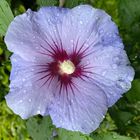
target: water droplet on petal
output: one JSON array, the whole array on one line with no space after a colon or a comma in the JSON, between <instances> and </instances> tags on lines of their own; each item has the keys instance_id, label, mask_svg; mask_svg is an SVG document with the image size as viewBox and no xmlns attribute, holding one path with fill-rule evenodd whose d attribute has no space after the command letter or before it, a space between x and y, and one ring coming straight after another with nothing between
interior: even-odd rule
<instances>
[{"instance_id":1,"label":"water droplet on petal","mask_svg":"<svg viewBox=\"0 0 140 140\"><path fill-rule=\"evenodd\" d=\"M21 103L24 101L22 100L18 101Z\"/></svg>"},{"instance_id":2,"label":"water droplet on petal","mask_svg":"<svg viewBox=\"0 0 140 140\"><path fill-rule=\"evenodd\" d=\"M71 99L71 103L74 103L74 101L75 100Z\"/></svg>"},{"instance_id":3,"label":"water droplet on petal","mask_svg":"<svg viewBox=\"0 0 140 140\"><path fill-rule=\"evenodd\" d=\"M85 43L84 46L87 47L90 45L87 43ZM88 39L87 38L87 40L88 40Z\"/></svg>"},{"instance_id":4,"label":"water droplet on petal","mask_svg":"<svg viewBox=\"0 0 140 140\"><path fill-rule=\"evenodd\" d=\"M47 23L51 23L51 21L49 17L47 21L49 22Z\"/></svg>"},{"instance_id":5,"label":"water droplet on petal","mask_svg":"<svg viewBox=\"0 0 140 140\"><path fill-rule=\"evenodd\" d=\"M23 42L20 42L21 45L23 45Z\"/></svg>"},{"instance_id":6,"label":"water droplet on petal","mask_svg":"<svg viewBox=\"0 0 140 140\"><path fill-rule=\"evenodd\" d=\"M26 93L26 90L23 90L23 93Z\"/></svg>"},{"instance_id":7,"label":"water droplet on petal","mask_svg":"<svg viewBox=\"0 0 140 140\"><path fill-rule=\"evenodd\" d=\"M104 30L102 29L100 29L99 32L99 34L103 34Z\"/></svg>"},{"instance_id":8,"label":"water droplet on petal","mask_svg":"<svg viewBox=\"0 0 140 140\"><path fill-rule=\"evenodd\" d=\"M38 51L39 47L38 46L35 47Z\"/></svg>"},{"instance_id":9,"label":"water droplet on petal","mask_svg":"<svg viewBox=\"0 0 140 140\"><path fill-rule=\"evenodd\" d=\"M112 95L115 93L112 91L108 92Z\"/></svg>"},{"instance_id":10,"label":"water droplet on petal","mask_svg":"<svg viewBox=\"0 0 140 140\"><path fill-rule=\"evenodd\" d=\"M37 59L37 57L34 56L33 59L35 62Z\"/></svg>"},{"instance_id":11,"label":"water droplet on petal","mask_svg":"<svg viewBox=\"0 0 140 140\"><path fill-rule=\"evenodd\" d=\"M60 119L60 123L63 123L62 119L61 121Z\"/></svg>"},{"instance_id":12,"label":"water droplet on petal","mask_svg":"<svg viewBox=\"0 0 140 140\"><path fill-rule=\"evenodd\" d=\"M117 67L116 63L115 65L114 63L112 66L113 69L116 69Z\"/></svg>"},{"instance_id":13,"label":"water droplet on petal","mask_svg":"<svg viewBox=\"0 0 140 140\"><path fill-rule=\"evenodd\" d=\"M78 9L81 9L81 6L78 6Z\"/></svg>"},{"instance_id":14,"label":"water droplet on petal","mask_svg":"<svg viewBox=\"0 0 140 140\"><path fill-rule=\"evenodd\" d=\"M41 111L39 110L37 110L37 114L41 114Z\"/></svg>"},{"instance_id":15,"label":"water droplet on petal","mask_svg":"<svg viewBox=\"0 0 140 140\"><path fill-rule=\"evenodd\" d=\"M102 76L105 76L107 72L105 69L102 73Z\"/></svg>"},{"instance_id":16,"label":"water droplet on petal","mask_svg":"<svg viewBox=\"0 0 140 140\"><path fill-rule=\"evenodd\" d=\"M22 81L25 82L25 78L23 78Z\"/></svg>"},{"instance_id":17,"label":"water droplet on petal","mask_svg":"<svg viewBox=\"0 0 140 140\"><path fill-rule=\"evenodd\" d=\"M119 64L117 63L121 60L120 59L117 55L115 58L114 56L113 62L117 64Z\"/></svg>"},{"instance_id":18,"label":"water droplet on petal","mask_svg":"<svg viewBox=\"0 0 140 140\"><path fill-rule=\"evenodd\" d=\"M83 24L83 21L80 21L80 24Z\"/></svg>"},{"instance_id":19,"label":"water droplet on petal","mask_svg":"<svg viewBox=\"0 0 140 140\"><path fill-rule=\"evenodd\" d=\"M15 71L15 75L17 75L17 73L19 72Z\"/></svg>"},{"instance_id":20,"label":"water droplet on petal","mask_svg":"<svg viewBox=\"0 0 140 140\"><path fill-rule=\"evenodd\" d=\"M87 59L86 64L89 65L90 63L89 59L88 61Z\"/></svg>"},{"instance_id":21,"label":"water droplet on petal","mask_svg":"<svg viewBox=\"0 0 140 140\"><path fill-rule=\"evenodd\" d=\"M111 37L109 38L113 37L112 33L107 33L108 37Z\"/></svg>"},{"instance_id":22,"label":"water droplet on petal","mask_svg":"<svg viewBox=\"0 0 140 140\"><path fill-rule=\"evenodd\" d=\"M73 39L70 40L72 44L74 41Z\"/></svg>"},{"instance_id":23,"label":"water droplet on petal","mask_svg":"<svg viewBox=\"0 0 140 140\"><path fill-rule=\"evenodd\" d=\"M93 126L94 122L94 121L92 121L91 123Z\"/></svg>"},{"instance_id":24,"label":"water droplet on petal","mask_svg":"<svg viewBox=\"0 0 140 140\"><path fill-rule=\"evenodd\" d=\"M17 59L15 58L12 59L14 60L12 61L17 62Z\"/></svg>"},{"instance_id":25,"label":"water droplet on petal","mask_svg":"<svg viewBox=\"0 0 140 140\"><path fill-rule=\"evenodd\" d=\"M118 82L117 80L117 84L123 88L121 89L128 90L129 90L131 86L132 85L123 80L119 80Z\"/></svg>"}]
</instances>

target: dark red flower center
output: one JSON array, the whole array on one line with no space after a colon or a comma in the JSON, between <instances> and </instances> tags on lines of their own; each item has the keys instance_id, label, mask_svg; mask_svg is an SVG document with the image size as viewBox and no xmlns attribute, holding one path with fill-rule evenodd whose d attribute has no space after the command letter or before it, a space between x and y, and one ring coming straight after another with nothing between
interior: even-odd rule
<instances>
[{"instance_id":1,"label":"dark red flower center","mask_svg":"<svg viewBox=\"0 0 140 140\"><path fill-rule=\"evenodd\" d=\"M77 77L81 75L82 73L80 65L79 66L80 61L76 55L72 54L68 55L65 50L57 50L53 56L53 61L48 64L48 69L51 73L52 76L57 76L59 81L63 84L66 85L70 83L72 78L75 77Z\"/></svg>"},{"instance_id":2,"label":"dark red flower center","mask_svg":"<svg viewBox=\"0 0 140 140\"><path fill-rule=\"evenodd\" d=\"M45 79L45 82L43 82L42 86L47 85L45 84L50 85L54 78L58 78L57 79L60 84L60 92L63 86L64 87L67 89L68 86L70 86L72 90L72 86L74 86L72 78L79 78L83 80L85 80L85 78L88 78L87 74L92 72L90 72L90 69L90 68L92 68L85 64L86 65L81 64L81 62L88 54L89 56L88 48L84 48L84 43L78 50L76 45L74 48L72 52L68 54L63 48L62 46L59 46L54 43L54 46L50 45L50 48L48 49L44 48L46 47L41 46L44 51L39 53L43 54L48 56L46 57L51 57L52 61L42 66L45 67L45 72L44 70L38 73L46 73L46 75L42 76L39 80Z\"/></svg>"}]
</instances>

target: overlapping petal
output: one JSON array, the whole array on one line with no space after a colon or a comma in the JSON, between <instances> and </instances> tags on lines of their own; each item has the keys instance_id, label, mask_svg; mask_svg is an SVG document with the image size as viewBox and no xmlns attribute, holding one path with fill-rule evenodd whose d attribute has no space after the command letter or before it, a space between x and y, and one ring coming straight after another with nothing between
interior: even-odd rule
<instances>
[{"instance_id":1,"label":"overlapping petal","mask_svg":"<svg viewBox=\"0 0 140 140\"><path fill-rule=\"evenodd\" d=\"M66 129L83 132L84 133L89 133L96 129L104 118L104 116L107 110L107 100L103 90L96 85L91 79L85 79L85 81L84 81L79 78L77 79L73 79L73 84L68 85L66 90L63 86L61 93L61 95L59 91L59 84L56 85L55 96L54 101L50 106L49 113L52 119L54 124L58 127L66 128Z\"/></svg>"},{"instance_id":2,"label":"overlapping petal","mask_svg":"<svg viewBox=\"0 0 140 140\"><path fill-rule=\"evenodd\" d=\"M63 46L69 50L70 50L76 47L79 48L82 46L90 48L89 51L92 51L103 47L110 46L123 48L123 45L118 33L118 30L114 22L112 22L111 17L103 11L99 9L94 9L93 7L86 5L81 5L74 8L70 11L68 13L65 17L64 15L62 30L62 36Z\"/></svg>"},{"instance_id":3,"label":"overlapping petal","mask_svg":"<svg viewBox=\"0 0 140 140\"><path fill-rule=\"evenodd\" d=\"M43 78L45 74L44 73L40 73L40 66L37 64L23 60L20 56L14 54L11 58L12 66L11 74L10 79L11 80L10 85L10 91L8 95L6 95L6 100L8 105L15 113L20 115L23 119L25 119L29 117L37 114L46 115L48 114L48 106L51 101L53 97L53 94L51 94L51 87L43 86L41 85L43 84L45 80L39 80L42 76ZM53 82L52 85L53 87Z\"/></svg>"},{"instance_id":4,"label":"overlapping petal","mask_svg":"<svg viewBox=\"0 0 140 140\"><path fill-rule=\"evenodd\" d=\"M104 48L102 48L92 54L94 55L90 55L87 60L88 60L92 68L92 74L90 75L96 82L99 86L100 88L104 90L108 98L108 106L112 106L122 95L124 93L130 89L131 87L131 83L134 77L134 71L132 67L131 66L125 51L121 48L115 48L111 46Z\"/></svg>"},{"instance_id":5,"label":"overlapping petal","mask_svg":"<svg viewBox=\"0 0 140 140\"><path fill-rule=\"evenodd\" d=\"M9 50L19 55L24 59L35 62L36 61L43 61L43 59L46 59L45 55L43 55L44 50L46 53L46 50L51 48L49 47L55 45L54 42L55 41L56 43L56 38L55 40L54 36L59 36L59 35L56 31L54 35L53 32L54 34L54 30L57 30L57 27L55 26L59 26L63 25L61 23L63 17L67 12L69 10L65 9L63 10L59 8L53 7L50 7L46 8L41 8L38 12L34 12L30 10L29 10L25 13L19 16L15 17L15 18L10 25L7 32L5 39L5 41L7 45ZM58 18L56 15L55 17L53 16L57 14L59 14Z\"/></svg>"}]
</instances>

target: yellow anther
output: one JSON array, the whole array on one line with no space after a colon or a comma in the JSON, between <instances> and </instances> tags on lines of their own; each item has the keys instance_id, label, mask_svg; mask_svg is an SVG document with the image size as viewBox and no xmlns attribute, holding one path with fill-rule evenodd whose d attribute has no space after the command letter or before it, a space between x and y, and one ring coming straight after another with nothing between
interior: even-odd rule
<instances>
[{"instance_id":1,"label":"yellow anther","mask_svg":"<svg viewBox=\"0 0 140 140\"><path fill-rule=\"evenodd\" d=\"M60 62L59 69L60 67L60 73L64 74L62 73L71 74L75 71L75 67L73 63L69 60L64 60L66 61Z\"/></svg>"}]
</instances>

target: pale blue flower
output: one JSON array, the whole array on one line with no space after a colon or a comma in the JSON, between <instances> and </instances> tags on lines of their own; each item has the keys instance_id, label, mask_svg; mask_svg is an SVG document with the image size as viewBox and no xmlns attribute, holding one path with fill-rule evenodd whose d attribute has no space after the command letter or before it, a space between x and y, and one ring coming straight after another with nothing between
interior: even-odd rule
<instances>
[{"instance_id":1,"label":"pale blue flower","mask_svg":"<svg viewBox=\"0 0 140 140\"><path fill-rule=\"evenodd\" d=\"M87 5L81 5L71 9L53 7L43 7L37 13L29 10L25 13L16 17L9 27L5 39L8 49L14 54L11 56L12 68L10 79L10 91L6 98L7 104L13 111L24 119L37 114L41 114L43 116L50 115L54 124L58 127L66 128L66 129L74 131L80 131L83 133L89 133L95 130L99 125L107 111L108 107L112 106L121 96L131 88L131 82L134 76L134 71L130 64L116 26L109 15L102 10L93 8Z\"/></svg>"}]
</instances>

